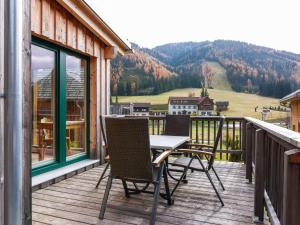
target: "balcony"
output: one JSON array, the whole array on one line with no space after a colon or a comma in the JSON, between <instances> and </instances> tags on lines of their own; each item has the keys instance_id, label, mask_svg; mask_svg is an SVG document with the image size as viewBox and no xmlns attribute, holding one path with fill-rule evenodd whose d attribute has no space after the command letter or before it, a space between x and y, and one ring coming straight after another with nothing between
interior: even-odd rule
<instances>
[{"instance_id":1,"label":"balcony","mask_svg":"<svg viewBox=\"0 0 300 225\"><path fill-rule=\"evenodd\" d=\"M225 206L221 206L204 174L195 172L188 175L188 184L180 185L174 196L175 201L174 205L169 206L161 199L158 206L157 224L252 224L256 222L260 222L276 224L293 225L299 224L300 218L299 212L300 206L300 134L253 118L228 117L223 128L222 140L219 146L218 155L219 161L215 162L215 167L223 182L226 190L221 193ZM71 174L68 179L58 182L53 181L51 185L43 189L36 190L32 195L33 224L149 224L149 214L152 204L151 196L143 194L136 195L126 198L121 182L117 181L113 184L104 221L98 220L98 216L105 187L106 180L102 181L98 190L94 187L105 165L102 165L92 169ZM199 143L212 144L216 135L217 123L215 117L192 117L191 138ZM150 124L149 128L151 134L161 134L164 129L164 117L150 117ZM174 182L170 179L170 187L175 186Z\"/></svg>"}]
</instances>

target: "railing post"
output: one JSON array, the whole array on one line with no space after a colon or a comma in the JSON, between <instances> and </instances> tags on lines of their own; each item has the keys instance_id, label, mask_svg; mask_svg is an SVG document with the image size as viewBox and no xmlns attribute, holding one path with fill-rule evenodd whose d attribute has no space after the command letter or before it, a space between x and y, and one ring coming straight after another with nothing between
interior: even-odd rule
<instances>
[{"instance_id":1,"label":"railing post","mask_svg":"<svg viewBox=\"0 0 300 225\"><path fill-rule=\"evenodd\" d=\"M265 131L261 129L257 129L255 133L255 188L254 209L254 215L257 219L258 217L259 222L263 222L264 218L264 190L265 186L264 173L264 139Z\"/></svg>"},{"instance_id":2,"label":"railing post","mask_svg":"<svg viewBox=\"0 0 300 225\"><path fill-rule=\"evenodd\" d=\"M251 123L247 123L246 126L246 179L248 179L251 184L252 182L252 125Z\"/></svg>"},{"instance_id":3,"label":"railing post","mask_svg":"<svg viewBox=\"0 0 300 225\"><path fill-rule=\"evenodd\" d=\"M244 119L241 124L242 124L242 127L239 128L242 129L241 135L240 139L241 137L241 144L242 156L242 160L246 165L246 122Z\"/></svg>"},{"instance_id":4,"label":"railing post","mask_svg":"<svg viewBox=\"0 0 300 225\"><path fill-rule=\"evenodd\" d=\"M285 152L284 157L284 172L283 195L283 225L296 225L300 224L300 215L299 211L300 207L300 149L294 149Z\"/></svg>"}]
</instances>

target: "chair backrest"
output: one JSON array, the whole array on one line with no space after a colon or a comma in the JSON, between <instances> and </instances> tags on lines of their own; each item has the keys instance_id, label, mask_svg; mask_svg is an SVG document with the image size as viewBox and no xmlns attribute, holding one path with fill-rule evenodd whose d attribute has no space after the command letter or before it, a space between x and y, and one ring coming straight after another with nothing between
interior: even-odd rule
<instances>
[{"instance_id":1,"label":"chair backrest","mask_svg":"<svg viewBox=\"0 0 300 225\"><path fill-rule=\"evenodd\" d=\"M224 123L225 117L221 116L223 117L220 117L218 123L219 121L219 124L216 138L214 142L214 145L212 153L213 153L213 156L211 156L208 162L208 169L212 169L211 168L214 162L218 146L219 145L222 134L223 125Z\"/></svg>"},{"instance_id":2,"label":"chair backrest","mask_svg":"<svg viewBox=\"0 0 300 225\"><path fill-rule=\"evenodd\" d=\"M190 116L188 115L166 115L166 119L165 130L164 134L166 135L181 136L190 136Z\"/></svg>"},{"instance_id":3,"label":"chair backrest","mask_svg":"<svg viewBox=\"0 0 300 225\"><path fill-rule=\"evenodd\" d=\"M153 174L151 158L149 134L149 120L145 118L115 118L109 117L105 119L106 123L106 130L107 140L110 158L111 168L111 173L113 177L130 180L145 182L149 182L153 181Z\"/></svg>"},{"instance_id":4,"label":"chair backrest","mask_svg":"<svg viewBox=\"0 0 300 225\"><path fill-rule=\"evenodd\" d=\"M100 125L103 141L105 146L107 146L107 140L105 130L105 123L104 116L102 115L100 115Z\"/></svg>"}]
</instances>

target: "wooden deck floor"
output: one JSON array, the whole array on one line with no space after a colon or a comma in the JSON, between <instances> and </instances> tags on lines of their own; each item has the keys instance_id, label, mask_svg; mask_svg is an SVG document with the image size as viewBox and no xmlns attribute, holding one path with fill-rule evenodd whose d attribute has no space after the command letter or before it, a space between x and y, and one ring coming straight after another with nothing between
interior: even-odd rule
<instances>
[{"instance_id":1,"label":"wooden deck floor","mask_svg":"<svg viewBox=\"0 0 300 225\"><path fill-rule=\"evenodd\" d=\"M120 181L114 181L108 202L109 203L104 220L97 220L106 182L106 180L102 181L99 189L94 189L99 176L103 169L103 165L52 185L44 189L37 190L32 194L33 214L33 224L112 224L149 224L149 214L152 204L152 196L148 194L133 195L130 199L126 199L122 186ZM195 172L190 175L188 184L182 184L176 192L174 197L175 204L168 207L165 201L161 198L158 208L157 224L252 224L254 188L255 185L246 183L244 165L238 163L220 162L216 162L215 167L224 184L226 191L222 192L220 186L219 187L225 206L221 207L205 175L205 174ZM174 182L170 181L171 189L174 185Z\"/></svg>"}]
</instances>

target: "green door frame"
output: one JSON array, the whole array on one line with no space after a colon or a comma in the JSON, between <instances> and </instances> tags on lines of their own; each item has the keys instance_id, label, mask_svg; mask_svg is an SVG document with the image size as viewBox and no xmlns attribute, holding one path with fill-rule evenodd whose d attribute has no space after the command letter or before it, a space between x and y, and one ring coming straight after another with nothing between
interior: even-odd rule
<instances>
[{"instance_id":1,"label":"green door frame","mask_svg":"<svg viewBox=\"0 0 300 225\"><path fill-rule=\"evenodd\" d=\"M73 52L68 49L58 46L49 42L36 37L32 37L32 44L55 52L56 57L55 62L56 69L55 86L55 148L56 146L55 155L55 161L47 163L48 164L42 163L39 167L39 165L32 169L32 176L47 172L82 160L89 158L90 150L89 130L90 128L89 122L90 118L90 108L89 110L90 102L89 104L90 94L89 82L90 76L90 62L89 57ZM74 56L86 60L86 83L85 81L86 89L85 97L86 105L86 132L85 130L86 138L86 154L67 160L66 149L66 56L69 55Z\"/></svg>"}]
</instances>

